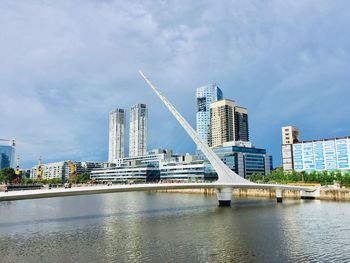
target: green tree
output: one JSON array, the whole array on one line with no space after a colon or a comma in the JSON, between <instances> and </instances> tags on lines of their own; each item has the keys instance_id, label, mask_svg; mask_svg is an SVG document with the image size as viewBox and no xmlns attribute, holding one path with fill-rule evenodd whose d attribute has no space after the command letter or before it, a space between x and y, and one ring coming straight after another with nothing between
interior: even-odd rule
<instances>
[{"instance_id":1,"label":"green tree","mask_svg":"<svg viewBox=\"0 0 350 263\"><path fill-rule=\"evenodd\" d=\"M12 168L5 168L1 170L0 171L0 182L9 183L13 181L16 177L15 170Z\"/></svg>"},{"instance_id":2,"label":"green tree","mask_svg":"<svg viewBox=\"0 0 350 263\"><path fill-rule=\"evenodd\" d=\"M89 173L81 173L83 174L78 174L76 179L77 183L86 183L90 180L90 176Z\"/></svg>"}]
</instances>

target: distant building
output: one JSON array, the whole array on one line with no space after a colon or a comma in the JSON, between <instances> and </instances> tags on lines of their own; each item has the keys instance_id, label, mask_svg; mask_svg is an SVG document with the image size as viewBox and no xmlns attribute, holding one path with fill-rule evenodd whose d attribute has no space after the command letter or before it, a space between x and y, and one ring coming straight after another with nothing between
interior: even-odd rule
<instances>
[{"instance_id":1,"label":"distant building","mask_svg":"<svg viewBox=\"0 0 350 263\"><path fill-rule=\"evenodd\" d=\"M58 162L43 164L41 164L42 170L42 179L60 179L61 181L65 181L66 177L68 180L69 174L69 164L65 161L60 161L62 162ZM31 167L30 178L34 179L38 179L38 165Z\"/></svg>"},{"instance_id":2,"label":"distant building","mask_svg":"<svg viewBox=\"0 0 350 263\"><path fill-rule=\"evenodd\" d=\"M349 162L350 154L350 137L345 137L341 138L335 138L319 140L297 142L293 144L293 166L294 170L299 171L310 171L341 170L350 170Z\"/></svg>"},{"instance_id":3,"label":"distant building","mask_svg":"<svg viewBox=\"0 0 350 263\"><path fill-rule=\"evenodd\" d=\"M11 167L14 168L15 164L15 140L1 139L0 140L0 169Z\"/></svg>"},{"instance_id":4,"label":"distant building","mask_svg":"<svg viewBox=\"0 0 350 263\"><path fill-rule=\"evenodd\" d=\"M234 110L235 126L235 141L249 141L249 133L248 116L248 112L246 108L238 106L235 106Z\"/></svg>"},{"instance_id":5,"label":"distant building","mask_svg":"<svg viewBox=\"0 0 350 263\"><path fill-rule=\"evenodd\" d=\"M282 153L283 169L286 171L319 171L346 170L350 170L350 137L335 138L323 139L319 140L299 141L299 131L296 127L290 126L282 127Z\"/></svg>"},{"instance_id":6,"label":"distant building","mask_svg":"<svg viewBox=\"0 0 350 263\"><path fill-rule=\"evenodd\" d=\"M209 141L208 136L210 124L210 104L215 101L223 99L223 94L220 88L215 84L210 84L208 85L197 88L196 93L197 108L196 119L196 129L201 139L209 145Z\"/></svg>"},{"instance_id":7,"label":"distant building","mask_svg":"<svg viewBox=\"0 0 350 263\"><path fill-rule=\"evenodd\" d=\"M146 155L133 157L122 158L115 161L116 165L115 167L111 167L93 170L91 173L91 179L102 181L125 182L156 182L160 180L173 181L200 181L204 180L204 168L205 166L202 160L198 160L198 156L188 155L174 155L171 150L165 149L155 149Z\"/></svg>"},{"instance_id":8,"label":"distant building","mask_svg":"<svg viewBox=\"0 0 350 263\"><path fill-rule=\"evenodd\" d=\"M159 181L160 177L160 173L159 168L151 165L138 165L136 166L125 166L113 167L102 169L97 169L91 172L90 178L93 180L107 182L155 182Z\"/></svg>"},{"instance_id":9,"label":"distant building","mask_svg":"<svg viewBox=\"0 0 350 263\"><path fill-rule=\"evenodd\" d=\"M70 175L72 171L70 170L71 168L70 161L60 161L62 162L58 162L43 164L41 164L42 170L42 179L60 179L62 182L69 178ZM74 166L77 175L78 174L85 173L89 173L94 169L103 167L104 165L103 163L93 162L71 162ZM30 178L35 179L39 178L38 177L37 172L38 174L38 165L35 166L30 169Z\"/></svg>"},{"instance_id":10,"label":"distant building","mask_svg":"<svg viewBox=\"0 0 350 263\"><path fill-rule=\"evenodd\" d=\"M211 141L209 142L209 146L214 147L221 145L226 142L235 141L235 134L234 111L234 107L235 105L233 100L224 99L211 103L210 108L210 137Z\"/></svg>"},{"instance_id":11,"label":"distant building","mask_svg":"<svg viewBox=\"0 0 350 263\"><path fill-rule=\"evenodd\" d=\"M214 147L221 145L226 142L235 141L249 141L248 113L246 108L241 107L236 105L234 101L227 99L223 99L211 103L210 108L210 125L209 146Z\"/></svg>"},{"instance_id":12,"label":"distant building","mask_svg":"<svg viewBox=\"0 0 350 263\"><path fill-rule=\"evenodd\" d=\"M299 141L299 130L297 127L291 126L284 126L286 127L282 127L282 144L292 144Z\"/></svg>"},{"instance_id":13,"label":"distant building","mask_svg":"<svg viewBox=\"0 0 350 263\"><path fill-rule=\"evenodd\" d=\"M108 162L113 162L114 159L116 159L124 157L125 145L124 147L125 129L125 113L123 109L115 109L109 113L109 145Z\"/></svg>"},{"instance_id":14,"label":"distant building","mask_svg":"<svg viewBox=\"0 0 350 263\"><path fill-rule=\"evenodd\" d=\"M297 127L291 126L286 126L282 128L282 166L284 171L291 171L294 169L292 149L293 142L294 143L299 141L299 131Z\"/></svg>"},{"instance_id":15,"label":"distant building","mask_svg":"<svg viewBox=\"0 0 350 263\"><path fill-rule=\"evenodd\" d=\"M265 149L256 148L249 142L238 141L234 142L224 143L222 146L211 148L227 166L232 170L244 178L249 178L253 174L257 174L266 175L270 174L271 170L273 169L272 164L272 156L267 154ZM207 171L206 177L208 178L217 176L214 170L211 167L210 176ZM199 157L204 159L207 164L209 164L204 155Z\"/></svg>"},{"instance_id":16,"label":"distant building","mask_svg":"<svg viewBox=\"0 0 350 263\"><path fill-rule=\"evenodd\" d=\"M137 104L131 108L130 115L130 119L129 142L129 156L132 157L138 156L142 156L147 154L147 124L148 120L147 108L145 104Z\"/></svg>"},{"instance_id":17,"label":"distant building","mask_svg":"<svg viewBox=\"0 0 350 263\"><path fill-rule=\"evenodd\" d=\"M205 165L202 159L196 161L192 161L162 162L160 168L160 179L168 181L192 181L190 182L199 181L205 181Z\"/></svg>"}]
</instances>

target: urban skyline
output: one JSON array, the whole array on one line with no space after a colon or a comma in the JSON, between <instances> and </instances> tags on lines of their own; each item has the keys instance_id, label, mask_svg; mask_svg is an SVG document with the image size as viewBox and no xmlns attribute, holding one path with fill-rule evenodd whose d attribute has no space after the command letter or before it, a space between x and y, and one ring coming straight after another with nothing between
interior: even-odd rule
<instances>
[{"instance_id":1,"label":"urban skyline","mask_svg":"<svg viewBox=\"0 0 350 263\"><path fill-rule=\"evenodd\" d=\"M350 131L348 94L350 85L350 38L348 34L350 22L350 0L313 0L191 1L186 2L157 0L142 1L102 0L20 1L2 0L0 4L0 244L1 262L295 262L348 262L350 245L348 221L350 217Z\"/></svg>"},{"instance_id":2,"label":"urban skyline","mask_svg":"<svg viewBox=\"0 0 350 263\"><path fill-rule=\"evenodd\" d=\"M155 104L155 100L137 76L136 70L141 67L152 76L164 93L175 102L178 109L195 126L194 103L193 98L196 87L215 82L225 89L225 97L233 98L249 109L251 140L259 147L265 147L275 158L275 164L281 164L280 143L280 127L292 124L302 128L304 139L341 137L350 133L350 127L346 118L350 113L345 97L350 81L347 71L350 67L348 47L350 43L345 33L350 19L346 13L348 3L334 1L321 3L286 1L279 3L243 3L239 6L235 3L204 3L200 6L188 5L179 7L173 2L166 7L171 16L165 16L162 6L152 4L148 5L140 3L137 8L130 8L130 3L124 3L124 9L112 1L97 6L92 2L82 4L75 15L68 11L70 7L60 2L51 3L44 6L34 1L27 1L26 8L18 3L0 3L2 13L0 27L6 36L1 45L0 54L3 59L0 90L2 101L0 110L2 138L16 138L18 154L24 167L32 167L40 155L47 161L67 159L103 161L107 155L108 129L105 124L106 113L117 105L126 109L134 99L135 93L145 104L150 105L150 115L155 116L149 123L149 148L163 147L173 148L175 152L195 152L195 146L177 124L169 119L169 113L159 110L163 106ZM121 22L120 17L133 22L133 32L143 32L139 34L129 34L131 23ZM95 16L99 23L85 22L90 15ZM199 12L202 16L188 17L192 12ZM299 25L292 23L296 18L302 26L302 31ZM214 17L209 14L213 9L218 15ZM51 15L50 19L45 15L48 11Z\"/></svg>"}]
</instances>

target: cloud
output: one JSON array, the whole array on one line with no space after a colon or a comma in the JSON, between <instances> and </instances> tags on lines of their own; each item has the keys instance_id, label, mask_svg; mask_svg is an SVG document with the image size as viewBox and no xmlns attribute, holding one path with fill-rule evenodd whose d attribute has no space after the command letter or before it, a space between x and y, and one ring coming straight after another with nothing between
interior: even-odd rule
<instances>
[{"instance_id":1,"label":"cloud","mask_svg":"<svg viewBox=\"0 0 350 263\"><path fill-rule=\"evenodd\" d=\"M107 142L108 112L115 107L128 109L134 104L142 102L149 106L149 148L161 146L172 148L177 152L191 152L196 147L166 109L145 84L136 71L141 67L195 127L195 88L205 84L215 82L223 89L225 97L235 99L239 105L248 107L252 140L257 146L264 147L280 162L280 129L282 125L291 124L300 126L303 138L308 139L348 135L350 128L346 118L350 113L346 95L349 90L349 37L347 33L350 22L347 13L350 4L346 1L236 1L228 2L198 1L191 3L179 1L39 1L31 0L23 2L3 0L0 4L0 132L0 137L15 138L18 142L18 152L27 168L41 155L47 161L67 159L103 161L107 159Z\"/></svg>"}]
</instances>

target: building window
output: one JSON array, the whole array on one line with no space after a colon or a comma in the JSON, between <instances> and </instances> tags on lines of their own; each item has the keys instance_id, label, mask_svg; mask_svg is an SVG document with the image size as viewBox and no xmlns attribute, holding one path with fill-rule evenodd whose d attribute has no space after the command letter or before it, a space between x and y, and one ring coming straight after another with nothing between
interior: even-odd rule
<instances>
[{"instance_id":1,"label":"building window","mask_svg":"<svg viewBox=\"0 0 350 263\"><path fill-rule=\"evenodd\" d=\"M197 98L197 111L200 112L205 112L206 110L206 98L204 97L200 98Z\"/></svg>"}]
</instances>

